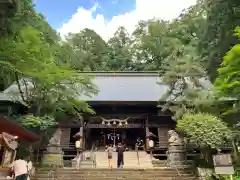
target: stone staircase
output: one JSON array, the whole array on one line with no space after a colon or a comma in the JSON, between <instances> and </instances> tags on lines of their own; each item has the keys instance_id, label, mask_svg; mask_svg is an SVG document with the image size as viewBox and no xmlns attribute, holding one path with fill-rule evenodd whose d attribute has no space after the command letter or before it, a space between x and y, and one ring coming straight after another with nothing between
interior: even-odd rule
<instances>
[{"instance_id":1,"label":"stone staircase","mask_svg":"<svg viewBox=\"0 0 240 180\"><path fill-rule=\"evenodd\" d=\"M91 153L90 151L85 151L87 152L83 152L81 155L81 160L79 164L79 168L96 168L96 166L94 154L92 154L94 156L91 156ZM72 168L76 168L76 162L77 164L76 156L75 158L71 160L71 162ZM89 158L86 157L88 156Z\"/></svg>"},{"instance_id":2,"label":"stone staircase","mask_svg":"<svg viewBox=\"0 0 240 180\"><path fill-rule=\"evenodd\" d=\"M100 152L95 152L96 162L96 167L99 168L107 168L109 167L108 163L108 159L107 154L105 151L98 151ZM117 160L116 162L116 157L117 157L115 152L113 153L113 157L112 161L114 162L112 162L114 167L116 166Z\"/></svg>"},{"instance_id":3,"label":"stone staircase","mask_svg":"<svg viewBox=\"0 0 240 180\"><path fill-rule=\"evenodd\" d=\"M152 159L150 155L151 154L149 154L144 151L140 151L138 152L139 162L139 167L142 168L153 168Z\"/></svg>"},{"instance_id":4,"label":"stone staircase","mask_svg":"<svg viewBox=\"0 0 240 180\"><path fill-rule=\"evenodd\" d=\"M139 158L139 162L138 163L137 152L133 151L127 151L125 152L124 153L124 168L151 168L153 167L150 155L148 154L144 151L139 151L138 154ZM105 152L95 152L96 156L96 167L99 168L108 168L108 162L107 153ZM113 154L112 164L113 162L113 167L116 167L117 165L117 154L115 151Z\"/></svg>"},{"instance_id":5,"label":"stone staircase","mask_svg":"<svg viewBox=\"0 0 240 180\"><path fill-rule=\"evenodd\" d=\"M51 171L51 169L47 168L37 171L35 178L30 179L41 180L77 180L113 180L168 180L195 180L197 179L194 175L192 170L190 169L179 170L179 175L175 169L168 168L164 168L140 169L126 168L122 169L112 168L114 169L104 168L91 168L89 169L85 168L77 170L76 170L72 168L65 169L67 168L58 169L55 171Z\"/></svg>"},{"instance_id":6,"label":"stone staircase","mask_svg":"<svg viewBox=\"0 0 240 180\"><path fill-rule=\"evenodd\" d=\"M127 151L129 152L124 152L124 166L122 167L127 168L138 168L139 166L137 157L137 153L133 151Z\"/></svg>"}]
</instances>

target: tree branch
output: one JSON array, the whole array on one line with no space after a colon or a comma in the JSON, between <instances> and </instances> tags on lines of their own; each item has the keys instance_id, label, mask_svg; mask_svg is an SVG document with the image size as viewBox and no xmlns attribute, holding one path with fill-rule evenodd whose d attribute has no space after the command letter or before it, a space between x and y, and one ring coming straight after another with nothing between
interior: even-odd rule
<instances>
[{"instance_id":1,"label":"tree branch","mask_svg":"<svg viewBox=\"0 0 240 180\"><path fill-rule=\"evenodd\" d=\"M25 98L24 97L24 93L21 88L20 82L19 81L19 77L17 72L14 73L17 84L20 94L20 95L22 99L22 101L26 102Z\"/></svg>"}]
</instances>

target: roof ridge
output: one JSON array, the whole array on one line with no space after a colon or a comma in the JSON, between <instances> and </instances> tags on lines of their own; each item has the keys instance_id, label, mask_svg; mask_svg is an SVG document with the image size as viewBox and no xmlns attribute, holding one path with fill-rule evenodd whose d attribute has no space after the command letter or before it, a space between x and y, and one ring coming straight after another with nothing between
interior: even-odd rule
<instances>
[{"instance_id":1,"label":"roof ridge","mask_svg":"<svg viewBox=\"0 0 240 180\"><path fill-rule=\"evenodd\" d=\"M131 71L118 71L120 72L116 71L83 71L78 73L82 73L94 76L159 76L159 72L155 71L133 71L135 72Z\"/></svg>"}]
</instances>

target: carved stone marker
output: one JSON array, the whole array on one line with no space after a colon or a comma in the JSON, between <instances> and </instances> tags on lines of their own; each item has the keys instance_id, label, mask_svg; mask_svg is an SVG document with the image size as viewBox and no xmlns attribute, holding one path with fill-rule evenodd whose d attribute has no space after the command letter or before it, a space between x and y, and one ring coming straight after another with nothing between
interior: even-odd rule
<instances>
[{"instance_id":1,"label":"carved stone marker","mask_svg":"<svg viewBox=\"0 0 240 180\"><path fill-rule=\"evenodd\" d=\"M58 128L50 139L47 147L47 151L45 153L44 151L43 160L43 164L47 165L51 165L53 164L59 166L63 166L63 154L61 146L60 148L61 134L62 136L61 130L62 129Z\"/></svg>"},{"instance_id":2,"label":"carved stone marker","mask_svg":"<svg viewBox=\"0 0 240 180\"><path fill-rule=\"evenodd\" d=\"M229 173L229 175L234 174L234 167L233 169L231 154L217 154L219 155L214 155L213 158L214 165L215 169L215 173L218 174L228 175Z\"/></svg>"}]
</instances>

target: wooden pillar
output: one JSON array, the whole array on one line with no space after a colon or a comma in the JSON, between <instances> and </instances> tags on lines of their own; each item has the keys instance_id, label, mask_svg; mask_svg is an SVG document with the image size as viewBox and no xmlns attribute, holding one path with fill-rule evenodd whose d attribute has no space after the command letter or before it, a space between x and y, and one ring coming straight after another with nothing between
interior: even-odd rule
<instances>
[{"instance_id":1,"label":"wooden pillar","mask_svg":"<svg viewBox=\"0 0 240 180\"><path fill-rule=\"evenodd\" d=\"M79 136L80 145L81 150L83 147L84 135L83 131L83 127L80 127L79 132L80 138Z\"/></svg>"},{"instance_id":2,"label":"wooden pillar","mask_svg":"<svg viewBox=\"0 0 240 180\"><path fill-rule=\"evenodd\" d=\"M149 133L148 120L148 115L145 121L145 126L146 140L146 145L145 146L147 151L149 148Z\"/></svg>"},{"instance_id":3,"label":"wooden pillar","mask_svg":"<svg viewBox=\"0 0 240 180\"><path fill-rule=\"evenodd\" d=\"M83 126L83 149L86 149L86 130Z\"/></svg>"},{"instance_id":4,"label":"wooden pillar","mask_svg":"<svg viewBox=\"0 0 240 180\"><path fill-rule=\"evenodd\" d=\"M104 133L103 137L104 147L106 146L106 135Z\"/></svg>"},{"instance_id":5,"label":"wooden pillar","mask_svg":"<svg viewBox=\"0 0 240 180\"><path fill-rule=\"evenodd\" d=\"M160 147L161 144L161 128L157 128L158 130L158 143Z\"/></svg>"}]
</instances>

